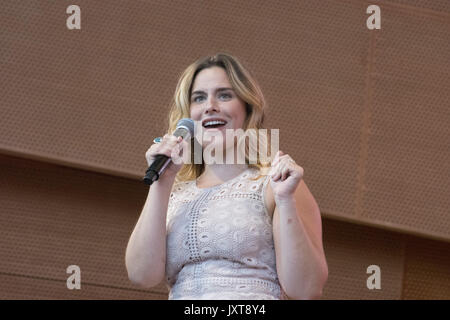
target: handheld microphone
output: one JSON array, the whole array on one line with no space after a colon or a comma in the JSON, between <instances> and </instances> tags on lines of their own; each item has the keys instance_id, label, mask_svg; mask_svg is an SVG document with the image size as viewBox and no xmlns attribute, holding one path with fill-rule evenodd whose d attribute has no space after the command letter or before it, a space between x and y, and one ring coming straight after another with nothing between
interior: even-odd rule
<instances>
[{"instance_id":1,"label":"handheld microphone","mask_svg":"<svg viewBox=\"0 0 450 320\"><path fill-rule=\"evenodd\" d=\"M156 156L153 162L149 167L146 172L143 182L148 185L151 185L154 181L158 180L161 175L164 171L166 167L170 164L171 158L161 154ZM184 140L192 138L194 135L194 121L188 118L184 118L178 121L176 129L173 134L173 135L177 137L181 136Z\"/></svg>"}]
</instances>

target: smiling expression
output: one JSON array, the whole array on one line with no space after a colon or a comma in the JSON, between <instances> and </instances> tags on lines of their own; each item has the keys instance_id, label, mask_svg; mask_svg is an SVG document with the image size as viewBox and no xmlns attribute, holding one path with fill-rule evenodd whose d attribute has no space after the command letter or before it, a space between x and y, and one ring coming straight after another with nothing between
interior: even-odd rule
<instances>
[{"instance_id":1,"label":"smiling expression","mask_svg":"<svg viewBox=\"0 0 450 320\"><path fill-rule=\"evenodd\" d=\"M225 143L225 129L243 129L246 117L247 116L245 102L237 96L229 81L226 73L223 68L214 66L203 70L198 73L192 87L192 93L190 99L190 107L191 119L195 121L201 121L203 131L221 131ZM209 143L204 141L203 146Z\"/></svg>"}]
</instances>

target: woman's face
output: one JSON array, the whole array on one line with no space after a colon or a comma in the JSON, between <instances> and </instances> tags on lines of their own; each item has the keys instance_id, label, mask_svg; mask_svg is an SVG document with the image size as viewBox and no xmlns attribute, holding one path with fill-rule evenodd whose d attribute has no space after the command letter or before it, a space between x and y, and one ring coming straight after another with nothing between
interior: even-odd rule
<instances>
[{"instance_id":1,"label":"woman's face","mask_svg":"<svg viewBox=\"0 0 450 320\"><path fill-rule=\"evenodd\" d=\"M246 111L245 102L238 97L231 86L224 68L214 66L203 70L198 73L193 83L192 92L190 99L190 104L191 119L195 121L200 121L202 125L201 129L201 133L204 138L207 133L212 135L220 133L224 143L226 144L225 133L227 129L243 129L244 124L246 117ZM202 146L208 145L211 141L203 141ZM220 122L210 122L210 120Z\"/></svg>"}]
</instances>

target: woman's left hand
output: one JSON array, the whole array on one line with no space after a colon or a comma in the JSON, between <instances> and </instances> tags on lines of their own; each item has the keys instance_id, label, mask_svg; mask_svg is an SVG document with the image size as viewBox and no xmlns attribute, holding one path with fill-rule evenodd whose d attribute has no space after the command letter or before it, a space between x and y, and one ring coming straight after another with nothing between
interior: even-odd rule
<instances>
[{"instance_id":1,"label":"woman's left hand","mask_svg":"<svg viewBox=\"0 0 450 320\"><path fill-rule=\"evenodd\" d=\"M285 154L281 151L278 151L272 163L272 168L269 174L271 177L271 185L275 199L278 200L293 199L295 191L302 179L303 178L304 170L301 166L297 165L293 159L287 154Z\"/></svg>"}]
</instances>

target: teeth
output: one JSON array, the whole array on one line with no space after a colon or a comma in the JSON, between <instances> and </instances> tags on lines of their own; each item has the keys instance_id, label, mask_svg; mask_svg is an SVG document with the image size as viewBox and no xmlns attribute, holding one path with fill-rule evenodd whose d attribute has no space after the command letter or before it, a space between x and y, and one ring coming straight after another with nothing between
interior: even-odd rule
<instances>
[{"instance_id":1,"label":"teeth","mask_svg":"<svg viewBox=\"0 0 450 320\"><path fill-rule=\"evenodd\" d=\"M225 124L225 122L221 121L209 121L204 124L205 127L208 126L220 124Z\"/></svg>"}]
</instances>

